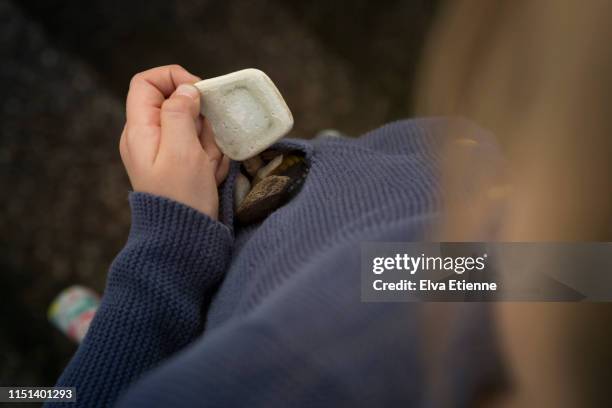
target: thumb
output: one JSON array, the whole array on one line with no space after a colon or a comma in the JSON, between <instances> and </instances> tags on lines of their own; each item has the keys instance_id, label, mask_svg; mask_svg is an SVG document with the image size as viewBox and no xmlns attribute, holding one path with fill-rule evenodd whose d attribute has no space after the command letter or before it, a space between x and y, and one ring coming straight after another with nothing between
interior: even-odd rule
<instances>
[{"instance_id":1,"label":"thumb","mask_svg":"<svg viewBox=\"0 0 612 408\"><path fill-rule=\"evenodd\" d=\"M181 157L193 149L202 149L199 142L197 121L200 121L199 115L200 111L200 94L195 86L187 84L182 84L176 90L162 105L161 110L161 128L160 155L168 154L177 155Z\"/></svg>"}]
</instances>

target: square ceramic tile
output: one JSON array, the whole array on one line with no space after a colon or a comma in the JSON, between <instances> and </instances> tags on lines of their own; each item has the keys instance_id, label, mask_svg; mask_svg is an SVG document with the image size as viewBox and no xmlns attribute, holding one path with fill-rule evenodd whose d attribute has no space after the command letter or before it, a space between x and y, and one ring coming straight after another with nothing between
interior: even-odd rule
<instances>
[{"instance_id":1,"label":"square ceramic tile","mask_svg":"<svg viewBox=\"0 0 612 408\"><path fill-rule=\"evenodd\" d=\"M217 145L227 156L234 160L244 160L254 156L267 148L290 131L293 125L293 117L282 96L274 84L264 72L256 69L246 69L222 76L201 81L195 84L201 94L201 112L210 122L214 132Z\"/></svg>"}]
</instances>

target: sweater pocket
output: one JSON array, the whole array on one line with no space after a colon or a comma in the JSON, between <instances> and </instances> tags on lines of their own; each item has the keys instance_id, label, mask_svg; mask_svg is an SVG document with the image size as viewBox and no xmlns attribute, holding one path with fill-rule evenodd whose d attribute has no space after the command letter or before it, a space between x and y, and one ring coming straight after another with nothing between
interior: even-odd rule
<instances>
[{"instance_id":1,"label":"sweater pocket","mask_svg":"<svg viewBox=\"0 0 612 408\"><path fill-rule=\"evenodd\" d=\"M233 230L236 225L244 226L257 223L263 220L273 212L287 203L301 190L305 183L314 159L313 148L310 142L303 140L286 139L275 144L255 157L244 162L233 162L228 177L220 189L220 220Z\"/></svg>"}]
</instances>

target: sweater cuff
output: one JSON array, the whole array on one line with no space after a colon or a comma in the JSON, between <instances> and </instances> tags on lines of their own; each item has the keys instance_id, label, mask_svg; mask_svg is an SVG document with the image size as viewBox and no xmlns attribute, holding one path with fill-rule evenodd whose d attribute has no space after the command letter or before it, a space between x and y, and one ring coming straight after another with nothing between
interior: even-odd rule
<instances>
[{"instance_id":1,"label":"sweater cuff","mask_svg":"<svg viewBox=\"0 0 612 408\"><path fill-rule=\"evenodd\" d=\"M201 243L203 238L213 234L223 241L232 241L231 231L227 226L205 214L191 207L168 198L147 193L137 192L130 192L129 199L132 215L132 224L130 232L130 239L137 238L144 234L167 235L172 236L173 240L184 240L191 239L184 244L194 244Z\"/></svg>"},{"instance_id":2,"label":"sweater cuff","mask_svg":"<svg viewBox=\"0 0 612 408\"><path fill-rule=\"evenodd\" d=\"M124 249L114 262L107 284L107 289L123 288L122 293L126 286L148 286L153 283L158 288L160 280L169 283L177 289L200 291L218 282L224 274L230 259L233 238L228 227L205 214L185 205L170 199L146 193L132 192L129 197L132 214L132 223L128 240Z\"/></svg>"}]
</instances>

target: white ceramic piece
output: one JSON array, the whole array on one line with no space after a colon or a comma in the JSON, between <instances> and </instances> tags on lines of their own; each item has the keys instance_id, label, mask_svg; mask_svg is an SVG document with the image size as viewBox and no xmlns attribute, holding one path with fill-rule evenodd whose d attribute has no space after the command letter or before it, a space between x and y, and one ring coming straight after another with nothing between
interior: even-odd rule
<instances>
[{"instance_id":1,"label":"white ceramic piece","mask_svg":"<svg viewBox=\"0 0 612 408\"><path fill-rule=\"evenodd\" d=\"M274 84L264 72L252 68L234 72L229 74L201 81L195 84L201 94L201 112L209 121L215 134L215 139L221 151L233 160L241 161L252 157L260 153L289 132L293 125L293 117L282 96Z\"/></svg>"}]
</instances>

